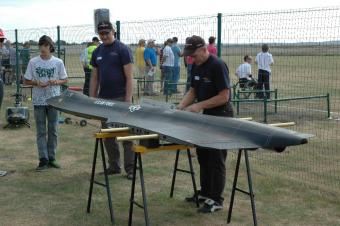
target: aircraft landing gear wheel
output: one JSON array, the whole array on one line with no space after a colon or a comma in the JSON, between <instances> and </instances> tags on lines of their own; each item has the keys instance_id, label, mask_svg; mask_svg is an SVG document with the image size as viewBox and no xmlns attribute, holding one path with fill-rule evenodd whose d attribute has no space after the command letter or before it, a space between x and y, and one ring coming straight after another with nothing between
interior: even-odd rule
<instances>
[{"instance_id":1,"label":"aircraft landing gear wheel","mask_svg":"<svg viewBox=\"0 0 340 226\"><path fill-rule=\"evenodd\" d=\"M64 124L72 124L72 122L71 118L65 118L64 122L66 123Z\"/></svg>"},{"instance_id":2,"label":"aircraft landing gear wheel","mask_svg":"<svg viewBox=\"0 0 340 226\"><path fill-rule=\"evenodd\" d=\"M83 127L85 127L87 125L87 121L85 120L81 120L80 122L80 126Z\"/></svg>"}]
</instances>

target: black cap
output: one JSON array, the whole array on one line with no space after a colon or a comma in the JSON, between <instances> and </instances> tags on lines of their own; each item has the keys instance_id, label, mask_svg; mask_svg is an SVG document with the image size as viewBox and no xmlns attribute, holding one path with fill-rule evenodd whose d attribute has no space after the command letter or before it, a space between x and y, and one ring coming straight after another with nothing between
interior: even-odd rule
<instances>
[{"instance_id":1,"label":"black cap","mask_svg":"<svg viewBox=\"0 0 340 226\"><path fill-rule=\"evenodd\" d=\"M99 23L97 27L98 31L98 33L103 32L109 32L113 30L113 27L111 22L107 21L103 21Z\"/></svg>"},{"instance_id":2,"label":"black cap","mask_svg":"<svg viewBox=\"0 0 340 226\"><path fill-rule=\"evenodd\" d=\"M202 47L205 46L205 43L204 39L199 36L193 35L193 36L188 38L186 41L184 49L184 55L189 56L193 54L197 49Z\"/></svg>"},{"instance_id":3,"label":"black cap","mask_svg":"<svg viewBox=\"0 0 340 226\"><path fill-rule=\"evenodd\" d=\"M50 46L50 50L52 54L55 51L54 44L52 40L49 36L45 35L44 35L40 37L38 44L40 46L44 45L48 45Z\"/></svg>"}]
</instances>

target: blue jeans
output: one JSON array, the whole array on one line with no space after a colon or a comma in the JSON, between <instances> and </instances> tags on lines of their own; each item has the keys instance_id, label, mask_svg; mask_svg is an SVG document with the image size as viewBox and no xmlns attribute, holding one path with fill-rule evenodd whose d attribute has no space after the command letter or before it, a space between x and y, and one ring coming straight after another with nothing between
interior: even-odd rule
<instances>
[{"instance_id":1,"label":"blue jeans","mask_svg":"<svg viewBox=\"0 0 340 226\"><path fill-rule=\"evenodd\" d=\"M176 67L173 67L174 72L172 73L174 73L173 78L174 76L174 83L178 83L180 79L180 67L178 66L174 66ZM177 89L177 84L174 84L173 87L173 89L176 93Z\"/></svg>"},{"instance_id":2,"label":"blue jeans","mask_svg":"<svg viewBox=\"0 0 340 226\"><path fill-rule=\"evenodd\" d=\"M163 66L163 72L165 81L164 88L164 95L170 95L174 92L173 85L169 85L168 83L174 83L173 68L174 67L167 66Z\"/></svg>"},{"instance_id":3,"label":"blue jeans","mask_svg":"<svg viewBox=\"0 0 340 226\"><path fill-rule=\"evenodd\" d=\"M39 159L44 158L48 160L54 160L56 152L58 131L57 132L58 126L58 111L54 108L50 106L34 106L34 115L36 123L37 141L37 145L38 149ZM47 122L47 129L46 126L46 120Z\"/></svg>"}]
</instances>

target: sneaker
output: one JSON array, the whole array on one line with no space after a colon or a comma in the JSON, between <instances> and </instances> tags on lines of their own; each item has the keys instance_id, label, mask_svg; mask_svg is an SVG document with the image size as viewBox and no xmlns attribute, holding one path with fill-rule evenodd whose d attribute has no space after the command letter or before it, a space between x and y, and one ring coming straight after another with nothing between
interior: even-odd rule
<instances>
[{"instance_id":1,"label":"sneaker","mask_svg":"<svg viewBox=\"0 0 340 226\"><path fill-rule=\"evenodd\" d=\"M57 168L57 169L61 168L60 164L54 159L53 159L48 162L48 166L52 168Z\"/></svg>"},{"instance_id":2,"label":"sneaker","mask_svg":"<svg viewBox=\"0 0 340 226\"><path fill-rule=\"evenodd\" d=\"M37 168L36 167L36 171L42 171L48 169L48 160L44 158L41 158L39 162L39 164Z\"/></svg>"},{"instance_id":3,"label":"sneaker","mask_svg":"<svg viewBox=\"0 0 340 226\"><path fill-rule=\"evenodd\" d=\"M197 191L198 197L198 202L200 203L204 203L208 198L204 196L200 195L200 191ZM196 200L196 196L194 193L194 195L190 197L186 197L185 200L187 202L194 202L195 204Z\"/></svg>"},{"instance_id":4,"label":"sneaker","mask_svg":"<svg viewBox=\"0 0 340 226\"><path fill-rule=\"evenodd\" d=\"M121 170L119 169L114 169L108 168L107 170L106 168L107 175L109 175L120 174L121 172ZM104 175L104 172L100 172L99 175Z\"/></svg>"},{"instance_id":5,"label":"sneaker","mask_svg":"<svg viewBox=\"0 0 340 226\"><path fill-rule=\"evenodd\" d=\"M211 199L207 199L204 203L203 207L202 207L199 209L198 210L199 213L211 213L216 212L222 209L223 207L223 206Z\"/></svg>"}]
</instances>

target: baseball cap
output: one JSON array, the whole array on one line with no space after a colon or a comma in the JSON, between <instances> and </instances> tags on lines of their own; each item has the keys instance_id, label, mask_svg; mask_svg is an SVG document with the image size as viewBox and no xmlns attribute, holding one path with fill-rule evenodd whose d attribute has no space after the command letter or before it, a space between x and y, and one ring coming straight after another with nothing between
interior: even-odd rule
<instances>
[{"instance_id":1,"label":"baseball cap","mask_svg":"<svg viewBox=\"0 0 340 226\"><path fill-rule=\"evenodd\" d=\"M184 55L189 56L193 54L197 49L202 47L205 46L205 43L204 39L199 36L193 35L193 36L188 38L186 41L184 49Z\"/></svg>"},{"instance_id":2,"label":"baseball cap","mask_svg":"<svg viewBox=\"0 0 340 226\"><path fill-rule=\"evenodd\" d=\"M112 23L108 21L103 21L99 23L97 27L98 31L98 33L103 32L111 32L109 31L114 30Z\"/></svg>"},{"instance_id":3,"label":"baseball cap","mask_svg":"<svg viewBox=\"0 0 340 226\"><path fill-rule=\"evenodd\" d=\"M155 40L153 39L149 39L147 42L147 44L149 44L155 42Z\"/></svg>"}]
</instances>

